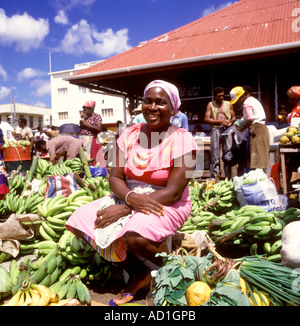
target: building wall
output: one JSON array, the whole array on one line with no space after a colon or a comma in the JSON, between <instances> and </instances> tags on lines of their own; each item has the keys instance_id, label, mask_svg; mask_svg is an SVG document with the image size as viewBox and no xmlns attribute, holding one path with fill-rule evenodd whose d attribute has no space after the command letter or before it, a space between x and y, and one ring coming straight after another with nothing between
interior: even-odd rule
<instances>
[{"instance_id":1,"label":"building wall","mask_svg":"<svg viewBox=\"0 0 300 326\"><path fill-rule=\"evenodd\" d=\"M36 129L40 123L45 126L51 125L51 115L52 111L48 108L30 105L19 103L14 104L6 104L0 105L0 113L2 121L10 123L13 127L17 126L19 117L23 117L27 119L27 126L33 129Z\"/></svg>"},{"instance_id":2,"label":"building wall","mask_svg":"<svg viewBox=\"0 0 300 326\"><path fill-rule=\"evenodd\" d=\"M80 119L80 115L82 111L82 106L86 101L91 100L96 102L95 112L101 115L103 120L103 124L115 124L118 119L124 122L124 98L121 96L112 96L75 85L73 85L64 79L79 70L74 69L63 71L50 73L51 79L51 95L52 117L52 125L59 126L66 123L73 123L78 124ZM128 122L129 116L127 115L126 119Z\"/></svg>"}]
</instances>

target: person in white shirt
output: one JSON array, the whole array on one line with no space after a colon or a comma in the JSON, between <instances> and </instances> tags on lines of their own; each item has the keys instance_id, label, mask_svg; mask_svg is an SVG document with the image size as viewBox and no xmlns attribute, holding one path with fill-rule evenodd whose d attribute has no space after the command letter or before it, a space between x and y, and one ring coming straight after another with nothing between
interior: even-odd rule
<instances>
[{"instance_id":1,"label":"person in white shirt","mask_svg":"<svg viewBox=\"0 0 300 326\"><path fill-rule=\"evenodd\" d=\"M237 106L237 107L243 105L243 114L245 122L241 127L236 126L239 131L243 131L249 127L249 140L250 162L250 169L257 169L259 168L265 170L270 166L269 152L270 148L270 136L269 131L266 125L266 117L264 109L260 102L256 98L251 95L250 91L239 86L234 88L230 92L231 100L230 104Z\"/></svg>"},{"instance_id":2,"label":"person in white shirt","mask_svg":"<svg viewBox=\"0 0 300 326\"><path fill-rule=\"evenodd\" d=\"M2 131L4 139L7 138L8 141L15 141L15 137L14 139L13 134L14 130L12 126L7 122L2 121L1 115L0 117L0 127Z\"/></svg>"}]
</instances>

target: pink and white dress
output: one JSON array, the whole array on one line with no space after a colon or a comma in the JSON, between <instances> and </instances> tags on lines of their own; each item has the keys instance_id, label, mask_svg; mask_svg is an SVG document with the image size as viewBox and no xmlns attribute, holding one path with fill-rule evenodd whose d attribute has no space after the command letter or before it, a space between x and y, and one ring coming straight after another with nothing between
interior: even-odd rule
<instances>
[{"instance_id":1,"label":"pink and white dress","mask_svg":"<svg viewBox=\"0 0 300 326\"><path fill-rule=\"evenodd\" d=\"M126 244L123 235L127 232L132 231L151 241L160 242L176 233L187 219L191 210L191 202L189 194L189 188L187 185L180 200L174 204L169 206L165 206L164 215L159 217L153 214L148 215L138 212L133 212L128 218L120 231L115 237L113 242L106 248L102 248L96 243L94 225L96 214L100 207L105 206L106 201L111 200L113 196L117 204L123 201L117 200L113 195L104 197L89 203L78 208L67 221L66 226L68 229L78 235L79 234L89 242L97 251L102 256L107 260L116 262L123 261L126 257ZM145 193L153 191L164 187L167 183L172 168L174 164L174 160L198 148L192 135L186 130L172 126L170 134L159 144L157 140L157 146L154 146L150 149L140 146L138 140L143 124L137 124L124 130L118 140L119 149L124 152L126 161L124 172L126 176L126 182L129 188Z\"/></svg>"}]
</instances>

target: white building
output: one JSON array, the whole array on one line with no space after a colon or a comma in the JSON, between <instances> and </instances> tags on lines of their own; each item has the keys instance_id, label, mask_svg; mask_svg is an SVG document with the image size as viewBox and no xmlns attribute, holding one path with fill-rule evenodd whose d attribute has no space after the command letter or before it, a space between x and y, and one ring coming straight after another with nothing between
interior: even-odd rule
<instances>
[{"instance_id":1,"label":"white building","mask_svg":"<svg viewBox=\"0 0 300 326\"><path fill-rule=\"evenodd\" d=\"M14 103L0 105L0 113L2 121L10 123L15 128L18 124L18 118L22 117L26 118L27 122L27 126L32 129L36 129L40 125L46 126L51 124L51 118L52 110L48 108L37 106L25 104L18 103L12 102Z\"/></svg>"},{"instance_id":2,"label":"white building","mask_svg":"<svg viewBox=\"0 0 300 326\"><path fill-rule=\"evenodd\" d=\"M114 96L94 90L71 84L67 81L65 79L73 74L98 62L90 62L81 64L75 65L73 69L49 73L51 80L51 95L52 117L52 125L57 126L67 123L72 123L79 124L80 116L83 110L82 107L86 101L91 100L96 102L95 112L101 115L103 120L103 125L115 125L116 121L119 120L125 122L124 109L126 105L124 96ZM129 116L126 112L126 121L129 121Z\"/></svg>"}]
</instances>

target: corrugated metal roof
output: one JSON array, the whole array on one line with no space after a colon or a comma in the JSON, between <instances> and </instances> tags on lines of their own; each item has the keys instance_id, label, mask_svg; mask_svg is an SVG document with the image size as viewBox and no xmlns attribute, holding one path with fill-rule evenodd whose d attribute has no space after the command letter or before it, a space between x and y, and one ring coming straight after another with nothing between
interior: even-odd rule
<instances>
[{"instance_id":1,"label":"corrugated metal roof","mask_svg":"<svg viewBox=\"0 0 300 326\"><path fill-rule=\"evenodd\" d=\"M174 30L142 43L135 47L127 51L112 57L82 71L73 75L70 79L85 76L110 73L119 69L129 69L134 67L138 70L140 66L151 65L160 63L161 65L179 62L181 60L197 58L218 54L235 52L250 49L255 49L254 52L265 47L291 43L300 41L300 32L296 32L292 30L292 23L298 17L292 16L292 11L296 8L300 8L300 0L242 0L223 9Z\"/></svg>"}]
</instances>

